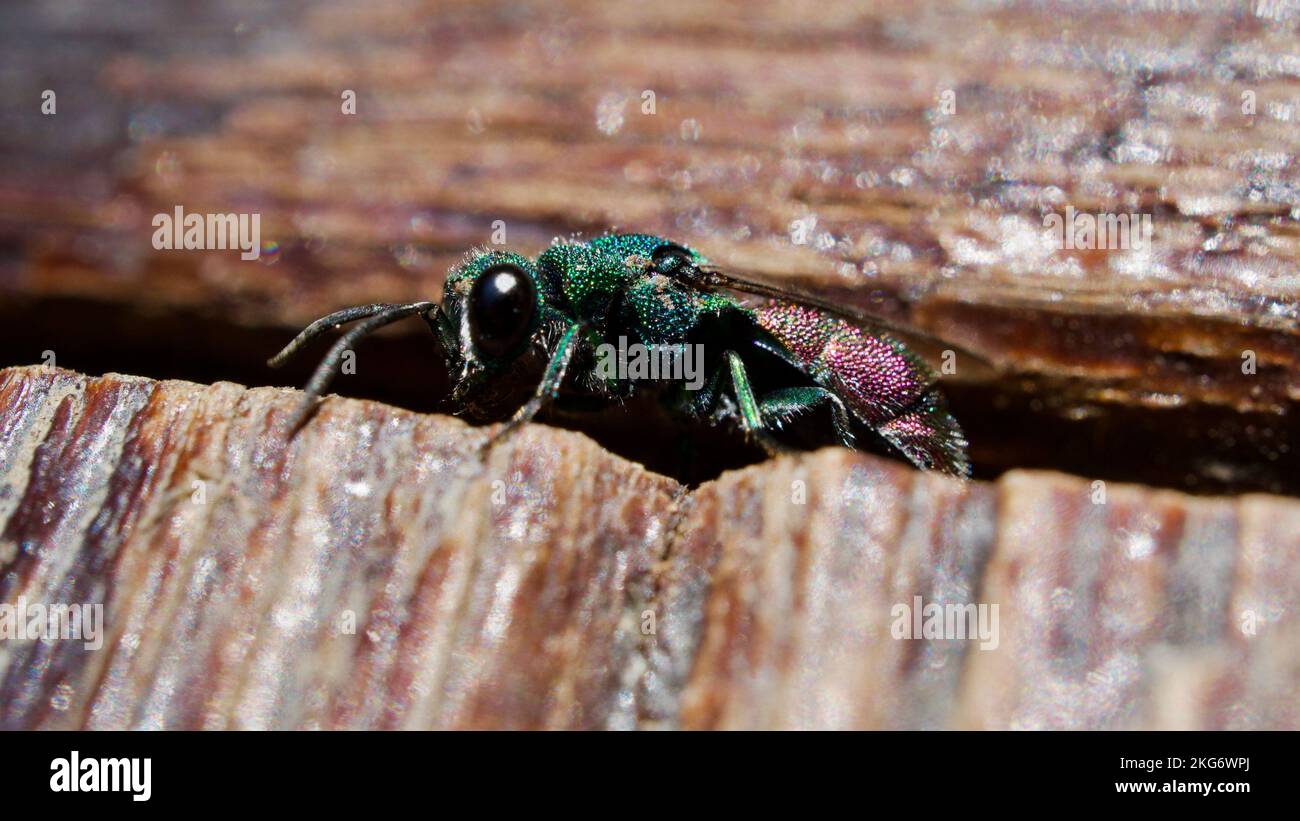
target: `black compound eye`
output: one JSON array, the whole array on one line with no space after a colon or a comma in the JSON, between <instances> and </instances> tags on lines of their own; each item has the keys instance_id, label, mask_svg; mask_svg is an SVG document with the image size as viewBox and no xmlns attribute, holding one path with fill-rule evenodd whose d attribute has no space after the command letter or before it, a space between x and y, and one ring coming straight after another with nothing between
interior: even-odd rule
<instances>
[{"instance_id":1,"label":"black compound eye","mask_svg":"<svg viewBox=\"0 0 1300 821\"><path fill-rule=\"evenodd\" d=\"M655 269L664 274L670 274L693 263L693 258L690 252L682 246L671 243L667 243L656 247L651 256Z\"/></svg>"},{"instance_id":2,"label":"black compound eye","mask_svg":"<svg viewBox=\"0 0 1300 821\"><path fill-rule=\"evenodd\" d=\"M489 359L503 359L518 351L529 336L537 306L535 293L531 278L519 267L510 263L499 263L485 270L475 281L468 300L468 318L471 341L477 353Z\"/></svg>"}]
</instances>

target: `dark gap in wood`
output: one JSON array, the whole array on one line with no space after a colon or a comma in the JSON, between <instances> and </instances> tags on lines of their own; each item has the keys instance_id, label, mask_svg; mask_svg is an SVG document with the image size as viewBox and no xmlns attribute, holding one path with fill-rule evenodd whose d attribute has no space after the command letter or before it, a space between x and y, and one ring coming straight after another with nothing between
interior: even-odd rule
<instances>
[{"instance_id":1,"label":"dark gap in wood","mask_svg":"<svg viewBox=\"0 0 1300 821\"><path fill-rule=\"evenodd\" d=\"M1051 386L1016 376L993 382L945 384L952 409L970 439L976 478L993 479L1012 468L1053 469L1096 479L1131 482L1204 494L1261 491L1300 496L1300 432L1295 415L1249 413L1201 404L1164 408L1108 405L1083 418L1070 418L1051 409ZM292 330L250 326L208 315L145 312L119 304L68 298L11 301L0 307L0 348L3 365L38 364L46 350L54 351L58 366L96 375L108 372L207 383L224 380L247 385L302 386L330 343L323 339L283 370L268 369L264 361L294 334ZM652 402L634 401L593 414L559 410L544 417L547 423L585 433L611 451L691 485L715 478L723 471L761 462L765 455L733 433L700 425L684 429L662 416ZM434 339L414 323L368 339L358 349L357 374L337 377L331 390L343 395L372 399L420 412L446 412L447 383ZM829 420L812 416L794 436L827 430ZM505 403L516 402L530 386L521 382L507 391Z\"/></svg>"}]
</instances>

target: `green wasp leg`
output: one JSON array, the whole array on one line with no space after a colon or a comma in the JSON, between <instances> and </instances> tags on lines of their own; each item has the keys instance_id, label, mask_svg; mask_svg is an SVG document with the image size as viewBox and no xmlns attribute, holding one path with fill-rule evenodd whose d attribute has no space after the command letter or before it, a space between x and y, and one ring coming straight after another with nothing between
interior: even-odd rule
<instances>
[{"instance_id":1,"label":"green wasp leg","mask_svg":"<svg viewBox=\"0 0 1300 821\"><path fill-rule=\"evenodd\" d=\"M772 391L759 399L759 408L764 421L769 425L777 427L797 414L814 409L823 402L831 405L833 426L837 435L844 447L854 448L854 439L851 429L851 416L843 401L834 393L822 387L794 387Z\"/></svg>"},{"instance_id":2,"label":"green wasp leg","mask_svg":"<svg viewBox=\"0 0 1300 821\"><path fill-rule=\"evenodd\" d=\"M584 331L584 326L580 322L569 325L559 340L547 366L545 373L532 398L484 442L482 449L486 451L521 426L533 419L544 406L558 396L561 385L571 360Z\"/></svg>"},{"instance_id":3,"label":"green wasp leg","mask_svg":"<svg viewBox=\"0 0 1300 821\"><path fill-rule=\"evenodd\" d=\"M771 455L787 450L767 431L759 404L755 397L742 358L735 352L729 350L723 353L730 370L733 388L739 408L739 417L742 430L756 441Z\"/></svg>"}]
</instances>

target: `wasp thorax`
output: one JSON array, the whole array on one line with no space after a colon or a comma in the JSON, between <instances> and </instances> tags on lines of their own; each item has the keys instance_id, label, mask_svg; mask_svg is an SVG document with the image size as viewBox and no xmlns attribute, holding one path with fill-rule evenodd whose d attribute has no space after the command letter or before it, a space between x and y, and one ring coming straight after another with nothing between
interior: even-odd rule
<instances>
[{"instance_id":1,"label":"wasp thorax","mask_svg":"<svg viewBox=\"0 0 1300 821\"><path fill-rule=\"evenodd\" d=\"M489 268L479 275L469 295L467 308L470 338L477 354L492 359L506 358L521 349L530 333L537 308L536 294L530 277L519 267L510 263L500 263Z\"/></svg>"}]
</instances>

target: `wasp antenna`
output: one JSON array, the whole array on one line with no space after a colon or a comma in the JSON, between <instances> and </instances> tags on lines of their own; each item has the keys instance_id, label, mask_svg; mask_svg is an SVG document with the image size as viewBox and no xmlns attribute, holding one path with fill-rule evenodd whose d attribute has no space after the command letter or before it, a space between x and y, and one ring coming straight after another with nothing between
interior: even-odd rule
<instances>
[{"instance_id":1,"label":"wasp antenna","mask_svg":"<svg viewBox=\"0 0 1300 821\"><path fill-rule=\"evenodd\" d=\"M340 310L315 320L305 328L277 354L266 362L270 368L278 368L309 342L323 333L355 320L373 316L396 306L385 303L368 304Z\"/></svg>"},{"instance_id":2,"label":"wasp antenna","mask_svg":"<svg viewBox=\"0 0 1300 821\"><path fill-rule=\"evenodd\" d=\"M303 401L290 420L290 433L291 437L305 423L317 399L328 385L344 356L356 343L359 339L383 326L417 314L426 314L439 308L434 302L421 301L407 304L391 304L364 306L344 310L318 320L306 329L270 362L283 361L307 340L319 334L325 329L349 320L366 317L364 321L350 329L338 339L316 369L305 388Z\"/></svg>"},{"instance_id":3,"label":"wasp antenna","mask_svg":"<svg viewBox=\"0 0 1300 821\"><path fill-rule=\"evenodd\" d=\"M359 339L379 328L407 317L433 310L437 307L437 303L422 301L400 305L385 305L381 311L370 316L364 321L350 329L338 339L314 372L304 391L310 397L319 396L332 378L335 370L347 351L351 349Z\"/></svg>"},{"instance_id":4,"label":"wasp antenna","mask_svg":"<svg viewBox=\"0 0 1300 821\"><path fill-rule=\"evenodd\" d=\"M307 396L303 399L290 417L288 423L289 438L292 439L304 425L315 409L317 404L316 397Z\"/></svg>"}]
</instances>

